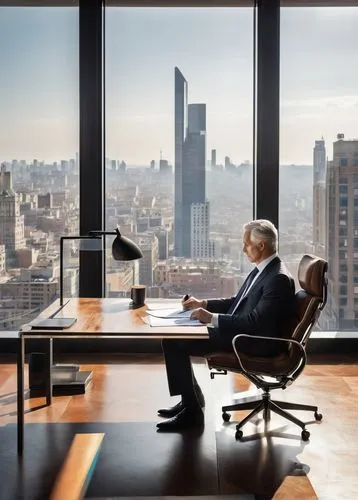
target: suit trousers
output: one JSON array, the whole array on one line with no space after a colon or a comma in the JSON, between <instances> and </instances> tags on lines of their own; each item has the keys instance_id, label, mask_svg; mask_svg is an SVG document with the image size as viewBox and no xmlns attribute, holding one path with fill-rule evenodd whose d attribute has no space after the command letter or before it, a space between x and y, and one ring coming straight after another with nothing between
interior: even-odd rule
<instances>
[{"instance_id":1,"label":"suit trousers","mask_svg":"<svg viewBox=\"0 0 358 500\"><path fill-rule=\"evenodd\" d=\"M162 342L162 347L165 360L170 396L180 395L187 397L192 397L194 393L194 385L196 382L191 363L190 356L205 356L216 351L224 349L218 347L211 339L196 339L190 340L186 339L182 340L178 339L164 339Z\"/></svg>"}]
</instances>

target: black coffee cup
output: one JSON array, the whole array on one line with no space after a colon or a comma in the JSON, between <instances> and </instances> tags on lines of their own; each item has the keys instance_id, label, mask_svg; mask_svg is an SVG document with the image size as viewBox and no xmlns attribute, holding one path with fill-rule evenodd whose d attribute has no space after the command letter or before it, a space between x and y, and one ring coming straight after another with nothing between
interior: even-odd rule
<instances>
[{"instance_id":1,"label":"black coffee cup","mask_svg":"<svg viewBox=\"0 0 358 500\"><path fill-rule=\"evenodd\" d=\"M146 286L144 285L133 285L131 288L131 292L132 306L135 307L139 307L143 306L145 302L146 292Z\"/></svg>"}]
</instances>

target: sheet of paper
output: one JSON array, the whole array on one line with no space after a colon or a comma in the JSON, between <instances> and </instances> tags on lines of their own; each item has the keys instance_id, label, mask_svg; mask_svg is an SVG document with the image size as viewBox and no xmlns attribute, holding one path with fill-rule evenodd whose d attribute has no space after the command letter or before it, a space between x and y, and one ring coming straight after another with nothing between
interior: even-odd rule
<instances>
[{"instance_id":1,"label":"sheet of paper","mask_svg":"<svg viewBox=\"0 0 358 500\"><path fill-rule=\"evenodd\" d=\"M200 321L195 319L193 320L187 317L181 318L160 318L153 316L148 315L147 318L150 326L155 327L165 327L184 326L188 326L192 327L199 326L205 326Z\"/></svg>"},{"instance_id":2,"label":"sheet of paper","mask_svg":"<svg viewBox=\"0 0 358 500\"><path fill-rule=\"evenodd\" d=\"M169 303L164 303L158 304L152 303L146 304L147 306L147 311L161 311L167 309L173 309L177 310L182 309L182 305L180 301L178 299L178 302L173 304L173 303L167 304Z\"/></svg>"},{"instance_id":3,"label":"sheet of paper","mask_svg":"<svg viewBox=\"0 0 358 500\"><path fill-rule=\"evenodd\" d=\"M152 310L148 311L147 309L147 314L159 318L190 318L190 316L192 312L192 310L183 310L183 308L172 308L168 309Z\"/></svg>"}]
</instances>

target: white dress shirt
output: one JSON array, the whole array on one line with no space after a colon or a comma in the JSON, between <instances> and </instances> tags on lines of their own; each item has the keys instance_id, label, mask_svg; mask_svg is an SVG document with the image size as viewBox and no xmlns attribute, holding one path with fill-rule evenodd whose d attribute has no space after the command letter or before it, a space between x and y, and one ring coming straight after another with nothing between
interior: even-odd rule
<instances>
[{"instance_id":1,"label":"white dress shirt","mask_svg":"<svg viewBox=\"0 0 358 500\"><path fill-rule=\"evenodd\" d=\"M242 299L247 295L254 284L260 275L269 263L277 257L278 255L279 254L275 253L270 256L262 261L256 266L259 272L257 273L252 282L241 298ZM213 313L211 324L214 327L218 328L219 326L219 314L217 313Z\"/></svg>"}]
</instances>

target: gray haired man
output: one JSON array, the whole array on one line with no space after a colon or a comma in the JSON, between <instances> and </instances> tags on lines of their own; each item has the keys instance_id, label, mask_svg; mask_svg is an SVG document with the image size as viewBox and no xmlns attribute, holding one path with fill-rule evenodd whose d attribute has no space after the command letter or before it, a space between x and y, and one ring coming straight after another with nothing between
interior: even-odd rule
<instances>
[{"instance_id":1,"label":"gray haired man","mask_svg":"<svg viewBox=\"0 0 358 500\"><path fill-rule=\"evenodd\" d=\"M163 340L162 345L166 366L170 396L181 395L181 400L175 406L158 410L159 415L169 419L156 424L159 431L178 431L191 427L203 426L204 420L202 409L205 403L203 395L193 373L190 356L204 356L217 350L232 352L232 338L239 333L265 337L284 336L284 325L291 310L295 290L294 281L277 253L277 243L278 235L276 227L269 220L259 219L246 223L243 227L243 250L247 257L255 266L235 296L229 298L201 300L193 297L183 299L183 308L192 309L191 318L198 319L203 323L208 325L209 340ZM268 357L277 355L279 347L262 341L259 352L248 337L241 348L248 354Z\"/></svg>"}]
</instances>

